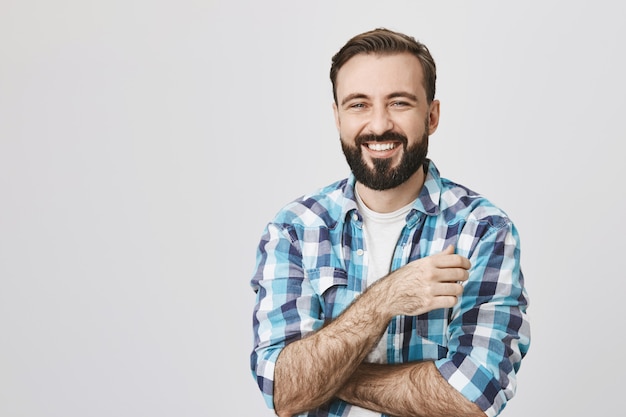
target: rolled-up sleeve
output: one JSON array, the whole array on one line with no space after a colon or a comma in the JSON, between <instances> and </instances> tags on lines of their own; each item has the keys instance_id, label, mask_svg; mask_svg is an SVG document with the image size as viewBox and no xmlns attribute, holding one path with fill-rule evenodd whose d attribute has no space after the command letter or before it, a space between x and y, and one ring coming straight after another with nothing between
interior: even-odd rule
<instances>
[{"instance_id":1,"label":"rolled-up sleeve","mask_svg":"<svg viewBox=\"0 0 626 417\"><path fill-rule=\"evenodd\" d=\"M266 227L258 247L255 270L251 283L256 295L256 302L253 313L254 348L250 357L251 370L268 406L273 409L273 395L274 367L279 354L287 343L301 339L304 335L322 326L324 321L318 319L320 307L319 302L309 281L305 277L302 265L302 256L296 234L286 225L272 223Z\"/></svg>"},{"instance_id":2,"label":"rolled-up sleeve","mask_svg":"<svg viewBox=\"0 0 626 417\"><path fill-rule=\"evenodd\" d=\"M510 220L495 224L484 222L473 225L474 230L468 231L469 238L459 240L459 254L465 251L472 264L469 280L465 284L464 293L454 310L449 326L448 355L435 363L443 377L456 389L471 401L475 403L490 417L498 415L516 392L516 374L530 344L530 328L526 313L528 298L520 265L520 245L518 233Z\"/></svg>"}]
</instances>

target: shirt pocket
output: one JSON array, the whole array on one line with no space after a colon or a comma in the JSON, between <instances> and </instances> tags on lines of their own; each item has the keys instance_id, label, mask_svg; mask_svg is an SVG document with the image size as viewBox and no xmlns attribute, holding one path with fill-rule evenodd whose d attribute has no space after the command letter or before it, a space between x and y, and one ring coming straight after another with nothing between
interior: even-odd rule
<instances>
[{"instance_id":1,"label":"shirt pocket","mask_svg":"<svg viewBox=\"0 0 626 417\"><path fill-rule=\"evenodd\" d=\"M306 270L306 274L320 302L321 312L321 319L330 319L335 317L349 305L348 298L347 290L348 282L347 272L343 269L329 266L324 266L317 268Z\"/></svg>"},{"instance_id":2,"label":"shirt pocket","mask_svg":"<svg viewBox=\"0 0 626 417\"><path fill-rule=\"evenodd\" d=\"M417 347L410 350L408 361L414 361L437 360L446 357L448 350L448 348L432 340L416 335L414 335L412 339L412 346Z\"/></svg>"},{"instance_id":3,"label":"shirt pocket","mask_svg":"<svg viewBox=\"0 0 626 417\"><path fill-rule=\"evenodd\" d=\"M448 336L448 321L447 319L448 309L437 309L419 316L412 316L406 320L411 320L409 327L413 329L410 336L410 346L414 347L411 351L410 360L435 360L443 357L447 354Z\"/></svg>"}]
</instances>

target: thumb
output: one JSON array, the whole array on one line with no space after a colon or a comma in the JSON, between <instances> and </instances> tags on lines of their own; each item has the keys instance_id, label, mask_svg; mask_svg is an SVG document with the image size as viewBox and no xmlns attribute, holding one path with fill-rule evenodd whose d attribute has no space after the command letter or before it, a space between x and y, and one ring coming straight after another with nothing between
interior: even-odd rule
<instances>
[{"instance_id":1,"label":"thumb","mask_svg":"<svg viewBox=\"0 0 626 417\"><path fill-rule=\"evenodd\" d=\"M442 254L449 254L447 255L453 254L455 253L455 249L453 245L448 245L442 252Z\"/></svg>"}]
</instances>

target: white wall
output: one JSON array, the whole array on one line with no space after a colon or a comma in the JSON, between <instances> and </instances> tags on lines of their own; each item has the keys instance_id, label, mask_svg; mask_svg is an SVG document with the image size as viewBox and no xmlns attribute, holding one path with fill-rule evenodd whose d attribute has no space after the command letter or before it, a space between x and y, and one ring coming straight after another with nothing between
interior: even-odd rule
<instances>
[{"instance_id":1,"label":"white wall","mask_svg":"<svg viewBox=\"0 0 626 417\"><path fill-rule=\"evenodd\" d=\"M430 154L445 175L485 194L507 211L521 230L523 266L530 294L533 343L520 371L518 394L502 414L508 417L619 414L624 371L620 317L625 286L620 243L626 231L621 217L626 209L623 156L626 64L622 61L626 5L609 1L452 2L400 1L154 1L2 0L0 12L0 416L269 416L248 368L253 294L248 286L256 245L265 222L288 200L348 174L332 120L329 69L331 55L353 34L381 26L406 32L429 45L439 67L438 96L442 103L441 127L432 138Z\"/></svg>"}]
</instances>

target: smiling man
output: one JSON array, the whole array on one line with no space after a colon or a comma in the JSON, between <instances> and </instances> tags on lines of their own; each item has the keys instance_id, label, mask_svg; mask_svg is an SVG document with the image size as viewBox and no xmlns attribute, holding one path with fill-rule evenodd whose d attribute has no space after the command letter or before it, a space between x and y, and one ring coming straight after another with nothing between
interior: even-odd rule
<instances>
[{"instance_id":1,"label":"smiling man","mask_svg":"<svg viewBox=\"0 0 626 417\"><path fill-rule=\"evenodd\" d=\"M347 61L336 74L336 101L334 105L335 119L340 135L342 147L348 163L357 180L358 191L368 207L380 198L381 194L394 195L393 204L387 211L392 211L415 199L420 191L424 178L423 166L427 155L429 135L436 130L439 119L439 101L429 100L423 82L423 73L418 58L408 52L390 55L360 54ZM366 197L368 190L375 191L391 190L386 193L373 193L371 199Z\"/></svg>"},{"instance_id":2,"label":"smiling man","mask_svg":"<svg viewBox=\"0 0 626 417\"><path fill-rule=\"evenodd\" d=\"M251 369L268 404L280 416L497 416L515 394L517 372L531 342L526 310L528 301L520 265L520 245L517 230L506 214L481 195L441 177L433 161L427 158L429 136L437 130L440 104L435 98L436 66L427 48L410 36L384 29L378 29L355 36L334 56L330 72L334 98L334 114L344 154L353 174L286 205L266 227L258 247L256 269L251 283L257 297L253 318L254 348L251 357Z\"/></svg>"}]
</instances>

